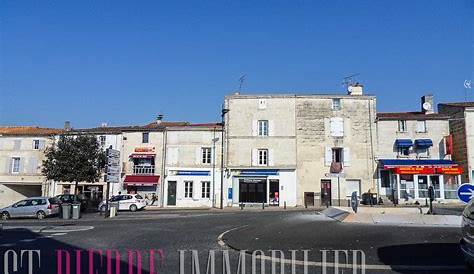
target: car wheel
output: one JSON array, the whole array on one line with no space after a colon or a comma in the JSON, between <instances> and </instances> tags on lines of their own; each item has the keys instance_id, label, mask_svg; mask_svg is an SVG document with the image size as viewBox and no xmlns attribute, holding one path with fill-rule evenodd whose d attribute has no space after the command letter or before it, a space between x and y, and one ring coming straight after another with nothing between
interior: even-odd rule
<instances>
[{"instance_id":1,"label":"car wheel","mask_svg":"<svg viewBox=\"0 0 474 274\"><path fill-rule=\"evenodd\" d=\"M44 219L46 216L45 212L43 211L39 211L36 213L36 217L40 220Z\"/></svg>"},{"instance_id":2,"label":"car wheel","mask_svg":"<svg viewBox=\"0 0 474 274\"><path fill-rule=\"evenodd\" d=\"M0 216L2 220L6 221L7 220L11 217L10 216L8 212L2 212Z\"/></svg>"},{"instance_id":3,"label":"car wheel","mask_svg":"<svg viewBox=\"0 0 474 274\"><path fill-rule=\"evenodd\" d=\"M131 212L135 212L137 210L137 206L133 204L133 205L130 206L130 210Z\"/></svg>"}]
</instances>

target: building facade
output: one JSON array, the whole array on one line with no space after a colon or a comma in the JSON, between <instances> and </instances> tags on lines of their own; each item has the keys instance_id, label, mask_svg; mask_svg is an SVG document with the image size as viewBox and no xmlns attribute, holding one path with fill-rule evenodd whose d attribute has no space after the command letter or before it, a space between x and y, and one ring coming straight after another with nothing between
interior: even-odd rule
<instances>
[{"instance_id":1,"label":"building facade","mask_svg":"<svg viewBox=\"0 0 474 274\"><path fill-rule=\"evenodd\" d=\"M0 165L3 169L0 169L0 208L11 204L27 197L41 196L49 194L49 185L45 178L41 173L42 162L45 158L44 153L45 149L54 142L54 136L62 131L55 129L32 127L2 127L0 130Z\"/></svg>"},{"instance_id":2,"label":"building facade","mask_svg":"<svg viewBox=\"0 0 474 274\"><path fill-rule=\"evenodd\" d=\"M463 183L469 183L474 184L474 102L460 102L458 103L443 103L438 105L439 112L450 116L450 132L452 137L453 151L453 160L457 162L463 168L462 179L461 179Z\"/></svg>"},{"instance_id":3,"label":"building facade","mask_svg":"<svg viewBox=\"0 0 474 274\"><path fill-rule=\"evenodd\" d=\"M451 154L449 143L449 116L445 114L434 113L433 95L426 95L421 98L421 111L417 112L377 113L377 149L378 167L377 171L378 193L389 200L396 203L405 203L424 202L428 195L428 187L433 187L436 200L442 200L449 201L457 198L456 192L459 182L460 167L451 159Z\"/></svg>"}]
</instances>

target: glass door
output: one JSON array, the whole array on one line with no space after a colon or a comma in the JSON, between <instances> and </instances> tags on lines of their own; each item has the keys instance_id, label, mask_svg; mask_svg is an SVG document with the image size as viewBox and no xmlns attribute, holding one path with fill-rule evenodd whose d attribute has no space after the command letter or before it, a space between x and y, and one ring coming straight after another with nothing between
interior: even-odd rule
<instances>
[{"instance_id":1,"label":"glass door","mask_svg":"<svg viewBox=\"0 0 474 274\"><path fill-rule=\"evenodd\" d=\"M419 198L427 198L429 197L428 192L428 177L424 175L419 175L418 178L418 186Z\"/></svg>"},{"instance_id":2,"label":"glass door","mask_svg":"<svg viewBox=\"0 0 474 274\"><path fill-rule=\"evenodd\" d=\"M435 197L436 198L441 198L440 193L441 193L440 188L440 180L439 176L430 176L431 186L433 186Z\"/></svg>"}]
</instances>

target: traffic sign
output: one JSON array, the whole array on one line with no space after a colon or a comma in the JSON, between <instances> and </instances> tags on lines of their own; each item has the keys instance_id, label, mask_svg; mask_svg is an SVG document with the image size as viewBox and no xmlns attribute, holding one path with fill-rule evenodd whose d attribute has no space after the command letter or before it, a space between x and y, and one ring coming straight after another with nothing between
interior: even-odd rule
<instances>
[{"instance_id":1,"label":"traffic sign","mask_svg":"<svg viewBox=\"0 0 474 274\"><path fill-rule=\"evenodd\" d=\"M459 199L464 202L467 203L472 199L474 198L474 185L470 184L462 184L458 189L457 194Z\"/></svg>"},{"instance_id":2,"label":"traffic sign","mask_svg":"<svg viewBox=\"0 0 474 274\"><path fill-rule=\"evenodd\" d=\"M110 157L115 158L119 158L120 156L120 151L118 150L111 149L107 149L107 156Z\"/></svg>"},{"instance_id":3,"label":"traffic sign","mask_svg":"<svg viewBox=\"0 0 474 274\"><path fill-rule=\"evenodd\" d=\"M110 166L119 166L120 164L120 159L116 158L109 158L107 162L107 165Z\"/></svg>"},{"instance_id":4,"label":"traffic sign","mask_svg":"<svg viewBox=\"0 0 474 274\"><path fill-rule=\"evenodd\" d=\"M113 166L108 166L107 169L107 173L110 174L119 174L120 172L120 167L117 165L111 165Z\"/></svg>"},{"instance_id":5,"label":"traffic sign","mask_svg":"<svg viewBox=\"0 0 474 274\"><path fill-rule=\"evenodd\" d=\"M106 181L109 183L119 183L120 179L120 177L118 176L111 175L107 174L106 177Z\"/></svg>"}]
</instances>

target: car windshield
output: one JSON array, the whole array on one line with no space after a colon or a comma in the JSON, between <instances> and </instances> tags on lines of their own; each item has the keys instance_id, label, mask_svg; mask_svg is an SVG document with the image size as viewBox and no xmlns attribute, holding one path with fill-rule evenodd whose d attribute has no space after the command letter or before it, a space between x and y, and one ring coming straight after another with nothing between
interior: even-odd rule
<instances>
[{"instance_id":1,"label":"car windshield","mask_svg":"<svg viewBox=\"0 0 474 274\"><path fill-rule=\"evenodd\" d=\"M138 199L142 199L144 198L140 195L138 194L134 196L136 197L134 198Z\"/></svg>"}]
</instances>

